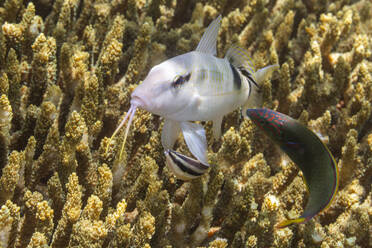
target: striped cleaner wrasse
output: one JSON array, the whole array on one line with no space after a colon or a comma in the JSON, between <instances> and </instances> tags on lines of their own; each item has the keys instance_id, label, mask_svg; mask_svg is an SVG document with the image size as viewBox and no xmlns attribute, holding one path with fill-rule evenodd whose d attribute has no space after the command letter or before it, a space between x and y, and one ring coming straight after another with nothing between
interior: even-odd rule
<instances>
[{"instance_id":1,"label":"striped cleaner wrasse","mask_svg":"<svg viewBox=\"0 0 372 248\"><path fill-rule=\"evenodd\" d=\"M165 151L166 163L167 167L173 172L176 177L182 180L189 180L194 179L202 175L208 170L209 166L208 164L205 164L197 160L190 158L175 151L168 149Z\"/></svg>"},{"instance_id":2,"label":"striped cleaner wrasse","mask_svg":"<svg viewBox=\"0 0 372 248\"><path fill-rule=\"evenodd\" d=\"M302 172L306 187L309 194L309 198L304 211L300 217L283 221L276 226L282 228L294 223L305 223L322 211L326 210L331 204L335 197L338 188L339 176L337 165L331 153L327 147L316 134L297 121L286 115L269 109L249 109L245 112L253 122L268 136L289 156Z\"/></svg>"},{"instance_id":3,"label":"striped cleaner wrasse","mask_svg":"<svg viewBox=\"0 0 372 248\"><path fill-rule=\"evenodd\" d=\"M129 120L124 134L123 149L132 120L137 108L141 108L164 118L164 124L161 139L162 145L165 150L172 149L181 131L190 152L197 160L204 164L208 164L207 157L207 142L203 126L192 121L213 121L213 132L216 139L220 138L222 117L240 107L244 110L256 104L259 90L258 85L269 76L274 69L278 68L277 64L255 71L245 50L235 45L229 48L224 58L216 58L216 45L221 19L220 15L207 28L195 50L169 59L153 67L141 84L136 87L131 96L131 107L111 138L113 138L129 117Z\"/></svg>"}]
</instances>

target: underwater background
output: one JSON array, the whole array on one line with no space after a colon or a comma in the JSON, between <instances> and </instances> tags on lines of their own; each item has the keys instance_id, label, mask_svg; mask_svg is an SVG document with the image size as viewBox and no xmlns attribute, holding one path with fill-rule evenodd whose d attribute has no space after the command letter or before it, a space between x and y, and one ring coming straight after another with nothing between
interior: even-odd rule
<instances>
[{"instance_id":1,"label":"underwater background","mask_svg":"<svg viewBox=\"0 0 372 248\"><path fill-rule=\"evenodd\" d=\"M176 0L40 0L36 1L0 0L0 13L0 247L267 247L372 247L372 7L371 0L340 0L336 1L252 0L233 1L221 0L186 1ZM230 46L237 43L248 50L257 69L277 62L281 68L262 84L263 106L286 114L306 125L322 139L334 156L340 171L339 191L329 209L304 224L278 229L274 227L278 222L301 215L309 197L297 166L274 145L250 120L242 118L239 109L224 118L222 141L213 142L211 122L206 123L210 162L215 165L202 177L188 182L178 181L166 166L160 139L162 119L145 111L138 109L121 161L118 156L122 139L122 132L110 144L106 153L110 137L130 105L130 94L154 65L166 59L195 49L206 27L220 13L223 17L218 40L218 56L222 57ZM177 150L184 154L190 154L181 136L177 143Z\"/></svg>"}]
</instances>

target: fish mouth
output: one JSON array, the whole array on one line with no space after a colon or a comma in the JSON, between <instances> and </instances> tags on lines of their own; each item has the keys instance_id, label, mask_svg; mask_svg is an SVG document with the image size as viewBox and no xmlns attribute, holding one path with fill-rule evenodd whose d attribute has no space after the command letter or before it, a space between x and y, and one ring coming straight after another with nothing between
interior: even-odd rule
<instances>
[{"instance_id":1,"label":"fish mouth","mask_svg":"<svg viewBox=\"0 0 372 248\"><path fill-rule=\"evenodd\" d=\"M138 96L134 95L131 96L131 100L130 102L132 106L140 107L145 109L146 108L146 104L144 100Z\"/></svg>"},{"instance_id":2,"label":"fish mouth","mask_svg":"<svg viewBox=\"0 0 372 248\"><path fill-rule=\"evenodd\" d=\"M154 114L162 115L161 114L161 112L157 111L158 109L158 105L157 107L156 102L149 100L151 99L150 96L145 95L141 96L136 95L138 94L133 95L132 93L130 104L131 102L131 106L133 106L138 107Z\"/></svg>"}]
</instances>

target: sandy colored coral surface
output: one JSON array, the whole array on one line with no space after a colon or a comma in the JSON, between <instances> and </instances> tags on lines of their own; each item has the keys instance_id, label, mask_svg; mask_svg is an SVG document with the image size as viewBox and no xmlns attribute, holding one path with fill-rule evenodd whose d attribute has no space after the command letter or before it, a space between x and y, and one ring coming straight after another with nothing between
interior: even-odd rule
<instances>
[{"instance_id":1,"label":"sandy colored coral surface","mask_svg":"<svg viewBox=\"0 0 372 248\"><path fill-rule=\"evenodd\" d=\"M179 0L54 0L5 0L0 3L0 247L323 247L372 247L372 4L370 0L339 1L249 0L234 1L220 0L187 1ZM221 141L213 142L211 122L203 123L207 131L209 160L214 166L202 177L189 182L178 181L166 167L161 141L162 119L143 110L137 110L121 160L119 156L122 139L121 131L109 145L109 138L129 108L130 94L154 65L166 59L195 49L207 25L221 13L223 17L218 40L218 56L223 57L229 46L236 43L247 49L257 69L277 62L281 68L261 85L264 106L284 113L304 123L326 143L336 159L340 172L339 192L330 208L305 224L275 230L275 225L284 219L297 217L302 213L308 198L305 185L297 167L249 120L241 118L239 109L224 117ZM181 136L176 144L176 149L183 154L190 154Z\"/></svg>"}]
</instances>

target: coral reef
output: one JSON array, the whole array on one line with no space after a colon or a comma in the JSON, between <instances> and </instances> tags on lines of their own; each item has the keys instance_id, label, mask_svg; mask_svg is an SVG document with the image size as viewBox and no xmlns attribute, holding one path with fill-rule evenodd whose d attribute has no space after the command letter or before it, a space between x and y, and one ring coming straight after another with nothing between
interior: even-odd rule
<instances>
[{"instance_id":1,"label":"coral reef","mask_svg":"<svg viewBox=\"0 0 372 248\"><path fill-rule=\"evenodd\" d=\"M372 247L372 187L372 3L368 0L344 1L243 0L239 1L123 0L99 0L93 1L71 0L41 1L3 0L0 6L0 247L324 247ZM335 157L340 170L340 188L334 202L329 209L305 224L275 230L275 224L282 220L299 216L307 201L306 187L295 165L285 156L248 120L242 119L238 109L224 118L223 135L220 141L213 141L210 122L205 123L209 145L209 160L214 166L202 177L189 182L177 181L166 166L160 139L162 124L161 118L138 109L121 160L119 156L122 135L118 134L110 144L108 139L129 107L130 94L152 67L164 59L194 50L205 28L220 12L223 17L218 43L218 53L221 58L231 44L238 43L248 50L257 68L278 62L280 70L261 85L264 106L287 114L307 125L321 137ZM188 155L186 145L180 138L176 149Z\"/></svg>"}]
</instances>

